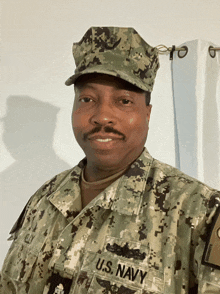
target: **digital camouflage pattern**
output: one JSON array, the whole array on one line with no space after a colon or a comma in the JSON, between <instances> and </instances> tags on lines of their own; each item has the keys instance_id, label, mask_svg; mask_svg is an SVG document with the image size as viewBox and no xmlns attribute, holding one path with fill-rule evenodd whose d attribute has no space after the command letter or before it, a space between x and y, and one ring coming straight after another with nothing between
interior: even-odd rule
<instances>
[{"instance_id":1,"label":"digital camouflage pattern","mask_svg":"<svg viewBox=\"0 0 220 294\"><path fill-rule=\"evenodd\" d=\"M2 271L1 294L64 294L68 293L75 294L117 294L121 293L150 294L158 293L171 294L183 294L196 293L196 282L199 286L198 294L220 293L220 270L201 264L201 259L204 249L207 232L207 224L211 219L215 204L215 199L219 196L219 192L186 175L174 168L153 159L145 148L141 155L123 175L101 193L81 211L80 196L80 177L85 161L81 161L79 165L56 176L41 187L30 200L21 216L11 232L14 240L5 260Z\"/></svg>"},{"instance_id":2,"label":"digital camouflage pattern","mask_svg":"<svg viewBox=\"0 0 220 294\"><path fill-rule=\"evenodd\" d=\"M152 47L144 41L138 33L132 28L106 27L91 27L85 34L80 42L73 44L73 55L75 59L76 67L75 74L66 81L66 85L72 85L80 75L91 73L100 73L107 74L121 78L140 88L145 91L152 91L156 73L159 67L158 52L157 48Z\"/></svg>"}]
</instances>

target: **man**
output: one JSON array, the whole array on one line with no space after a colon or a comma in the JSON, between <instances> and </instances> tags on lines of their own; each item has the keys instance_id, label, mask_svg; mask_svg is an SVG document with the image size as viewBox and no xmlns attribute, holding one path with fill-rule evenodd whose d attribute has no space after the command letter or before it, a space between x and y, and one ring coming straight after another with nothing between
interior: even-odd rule
<instances>
[{"instance_id":1,"label":"man","mask_svg":"<svg viewBox=\"0 0 220 294\"><path fill-rule=\"evenodd\" d=\"M2 293L13 294L98 293L112 294L121 293L151 294L156 293L182 294L187 293L220 293L219 255L219 235L220 219L218 218L219 192L184 174L174 168L153 159L144 147L147 136L151 110L150 97L156 73L159 66L157 50L148 45L133 28L103 28L95 27L88 30L80 42L73 45L73 53L76 63L76 73L66 81L67 85L75 84L75 99L72 117L74 134L86 157L75 167L56 176L41 187L29 201L11 232L14 241L5 260L2 272ZM212 232L208 241L208 229ZM208 226L212 222L212 229Z\"/></svg>"}]
</instances>

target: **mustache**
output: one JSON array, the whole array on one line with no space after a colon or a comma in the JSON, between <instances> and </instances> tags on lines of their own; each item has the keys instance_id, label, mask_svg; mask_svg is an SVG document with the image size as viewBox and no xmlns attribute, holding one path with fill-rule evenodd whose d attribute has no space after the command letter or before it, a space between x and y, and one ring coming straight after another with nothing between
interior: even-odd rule
<instances>
[{"instance_id":1,"label":"mustache","mask_svg":"<svg viewBox=\"0 0 220 294\"><path fill-rule=\"evenodd\" d=\"M125 138L125 135L117 130L114 129L114 128L107 126L103 128L104 132L108 133L112 133L118 135L122 137L122 140L125 140L126 136ZM87 137L93 134L98 133L101 131L102 127L103 126L98 126L96 127L90 131L86 133L83 135L83 139L86 140L89 138Z\"/></svg>"}]
</instances>

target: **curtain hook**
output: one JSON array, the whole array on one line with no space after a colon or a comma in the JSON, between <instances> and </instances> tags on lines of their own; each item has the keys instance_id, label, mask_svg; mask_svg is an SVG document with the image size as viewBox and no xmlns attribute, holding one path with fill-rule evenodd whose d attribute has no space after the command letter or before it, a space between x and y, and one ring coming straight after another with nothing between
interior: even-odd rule
<instances>
[{"instance_id":1,"label":"curtain hook","mask_svg":"<svg viewBox=\"0 0 220 294\"><path fill-rule=\"evenodd\" d=\"M209 46L208 51L209 51L209 55L213 58L215 58L216 54L216 51L215 51L213 46Z\"/></svg>"},{"instance_id":2,"label":"curtain hook","mask_svg":"<svg viewBox=\"0 0 220 294\"><path fill-rule=\"evenodd\" d=\"M170 60L173 60L173 54L176 48L175 45L173 45L171 50L170 53Z\"/></svg>"},{"instance_id":3,"label":"curtain hook","mask_svg":"<svg viewBox=\"0 0 220 294\"><path fill-rule=\"evenodd\" d=\"M185 50L178 50L178 56L179 58L183 58L187 55L188 51L188 47L187 46L183 46L180 48Z\"/></svg>"}]
</instances>

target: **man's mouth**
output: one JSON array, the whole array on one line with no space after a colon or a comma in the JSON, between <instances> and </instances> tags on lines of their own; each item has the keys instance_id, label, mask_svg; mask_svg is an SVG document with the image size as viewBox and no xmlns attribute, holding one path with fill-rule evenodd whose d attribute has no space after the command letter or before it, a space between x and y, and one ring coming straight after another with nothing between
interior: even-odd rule
<instances>
[{"instance_id":1,"label":"man's mouth","mask_svg":"<svg viewBox=\"0 0 220 294\"><path fill-rule=\"evenodd\" d=\"M96 139L96 141L101 142L108 142L113 140L111 138L107 138L105 139Z\"/></svg>"},{"instance_id":2,"label":"man's mouth","mask_svg":"<svg viewBox=\"0 0 220 294\"><path fill-rule=\"evenodd\" d=\"M125 135L118 131L110 127L105 127L103 131L101 129L103 128L99 127L96 127L91 131L83 135L83 138L86 142L87 138L89 140L96 140L100 142L109 142L113 140L124 140L126 139Z\"/></svg>"},{"instance_id":3,"label":"man's mouth","mask_svg":"<svg viewBox=\"0 0 220 294\"><path fill-rule=\"evenodd\" d=\"M123 142L123 137L116 134L97 133L89 136L88 137L88 141L90 142L90 146L94 149L103 150L113 150L118 147L116 146L121 146L121 142Z\"/></svg>"},{"instance_id":4,"label":"man's mouth","mask_svg":"<svg viewBox=\"0 0 220 294\"><path fill-rule=\"evenodd\" d=\"M124 139L120 136L112 134L94 134L89 136L88 135L88 140L90 140L102 142L109 142L115 140L120 140Z\"/></svg>"},{"instance_id":5,"label":"man's mouth","mask_svg":"<svg viewBox=\"0 0 220 294\"><path fill-rule=\"evenodd\" d=\"M96 133L88 136L87 139L91 141L95 141L99 142L106 143L113 141L116 141L123 140L123 137L117 134L112 134L111 132L111 134L100 132L98 133Z\"/></svg>"}]
</instances>

